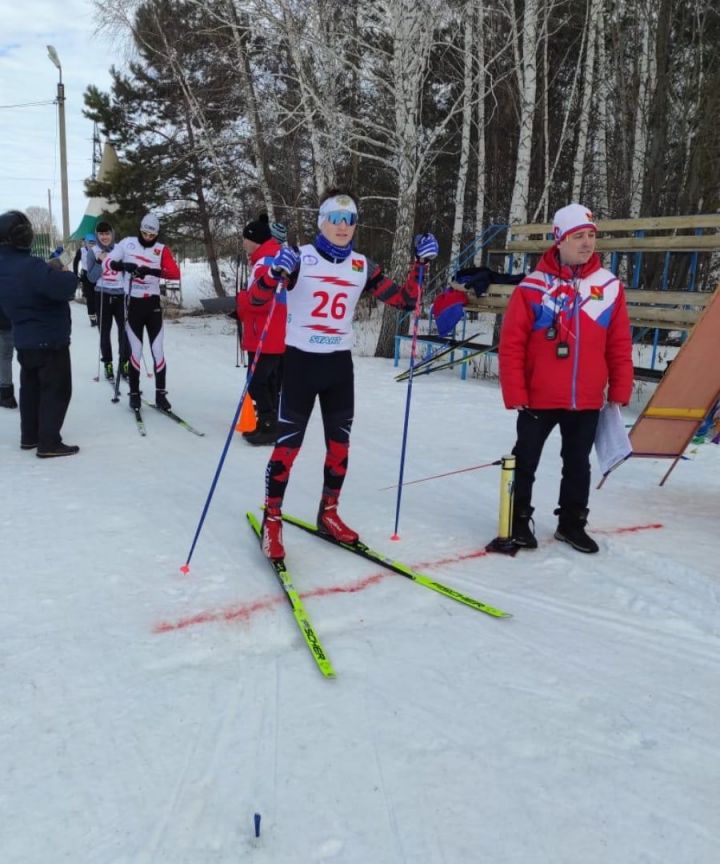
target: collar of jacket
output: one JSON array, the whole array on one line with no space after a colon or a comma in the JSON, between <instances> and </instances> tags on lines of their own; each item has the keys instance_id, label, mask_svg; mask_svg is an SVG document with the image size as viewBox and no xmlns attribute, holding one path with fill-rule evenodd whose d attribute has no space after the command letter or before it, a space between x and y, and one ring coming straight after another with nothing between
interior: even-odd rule
<instances>
[{"instance_id":1,"label":"collar of jacket","mask_svg":"<svg viewBox=\"0 0 720 864\"><path fill-rule=\"evenodd\" d=\"M584 279L601 268L602 264L598 255L595 252L586 264L575 267L565 264L561 264L557 247L553 246L544 253L538 265L537 269L552 276L568 281L575 279Z\"/></svg>"},{"instance_id":2,"label":"collar of jacket","mask_svg":"<svg viewBox=\"0 0 720 864\"><path fill-rule=\"evenodd\" d=\"M274 238L270 238L265 241L249 256L249 260L252 266L264 257L274 257L280 249L280 243Z\"/></svg>"}]
</instances>

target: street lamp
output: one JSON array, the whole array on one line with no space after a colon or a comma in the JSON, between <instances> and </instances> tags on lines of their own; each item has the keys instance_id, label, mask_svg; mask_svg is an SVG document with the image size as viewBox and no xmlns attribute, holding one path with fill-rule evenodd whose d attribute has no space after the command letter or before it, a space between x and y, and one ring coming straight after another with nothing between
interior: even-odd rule
<instances>
[{"instance_id":1,"label":"street lamp","mask_svg":"<svg viewBox=\"0 0 720 864\"><path fill-rule=\"evenodd\" d=\"M62 82L62 66L56 50L54 46L48 44L47 49L49 58L59 71L59 80L57 86L57 98L59 127L60 147L61 177L62 207L63 235L63 242L66 242L70 235L68 189L67 164L66 134L65 123L65 103L64 86Z\"/></svg>"}]
</instances>

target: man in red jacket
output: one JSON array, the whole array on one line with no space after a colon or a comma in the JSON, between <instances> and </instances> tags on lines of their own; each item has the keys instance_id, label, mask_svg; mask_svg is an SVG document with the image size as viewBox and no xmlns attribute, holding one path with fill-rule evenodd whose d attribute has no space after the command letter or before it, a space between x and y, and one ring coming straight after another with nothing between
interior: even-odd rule
<instances>
[{"instance_id":1,"label":"man in red jacket","mask_svg":"<svg viewBox=\"0 0 720 864\"><path fill-rule=\"evenodd\" d=\"M287 312L285 291L281 290L277 297L268 328L248 391L255 404L258 417L258 425L254 432L244 434L245 440L254 445L265 445L274 444L276 439L278 406L282 372ZM268 215L263 213L254 221L248 222L243 231L243 247L252 268L247 288L237 293L237 319L242 322L242 348L248 353L248 364L251 368L269 312L269 305L258 306L250 303L250 293L253 283L267 274L272 260L280 250L280 243L272 234Z\"/></svg>"},{"instance_id":2,"label":"man in red jacket","mask_svg":"<svg viewBox=\"0 0 720 864\"><path fill-rule=\"evenodd\" d=\"M614 274L603 268L595 250L596 228L591 211L575 202L556 211L553 222L554 244L542 257L536 270L524 278L513 292L503 322L499 350L501 388L506 408L518 410L513 528L513 540L520 547L537 548L533 527L531 499L535 474L546 439L556 424L560 426L562 467L556 537L584 553L598 552L597 543L586 533L590 484L590 455L600 411L605 401L626 405L631 398L633 381L632 344L623 286Z\"/></svg>"}]
</instances>

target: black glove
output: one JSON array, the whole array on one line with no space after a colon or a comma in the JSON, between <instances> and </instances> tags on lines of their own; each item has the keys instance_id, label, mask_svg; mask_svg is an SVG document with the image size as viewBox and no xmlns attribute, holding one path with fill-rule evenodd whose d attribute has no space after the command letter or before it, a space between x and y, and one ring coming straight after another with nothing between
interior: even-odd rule
<instances>
[{"instance_id":1,"label":"black glove","mask_svg":"<svg viewBox=\"0 0 720 864\"><path fill-rule=\"evenodd\" d=\"M116 260L112 260L110 263L110 269L116 272L122 272L125 270L125 266L124 262Z\"/></svg>"},{"instance_id":2,"label":"black glove","mask_svg":"<svg viewBox=\"0 0 720 864\"><path fill-rule=\"evenodd\" d=\"M149 275L160 277L162 271L158 268L152 268L145 265L139 265L135 270L135 276L142 279Z\"/></svg>"}]
</instances>

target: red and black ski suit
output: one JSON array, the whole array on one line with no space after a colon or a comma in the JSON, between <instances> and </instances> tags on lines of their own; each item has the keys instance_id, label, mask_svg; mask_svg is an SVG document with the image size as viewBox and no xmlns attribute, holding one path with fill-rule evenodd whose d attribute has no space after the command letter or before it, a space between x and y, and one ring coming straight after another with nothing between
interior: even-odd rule
<instances>
[{"instance_id":1,"label":"red and black ski suit","mask_svg":"<svg viewBox=\"0 0 720 864\"><path fill-rule=\"evenodd\" d=\"M415 307L419 289L417 262L412 268L404 285L399 285L386 276L378 265L363 256L352 256L346 263L330 258L312 246L303 246L301 268L288 280L288 332L278 424L277 441L266 470L266 506L281 507L293 463L299 452L316 398L320 401L326 447L322 498L338 498L347 471L350 433L354 414L354 376L351 350L327 350L337 337L331 334L343 331L346 337L351 326L353 303L344 302L347 312L342 322L333 322L337 327L324 323L333 320L326 314L315 324L309 324L307 345L302 348L290 343L290 316L295 315L293 326L302 318L302 308L312 308L320 298L314 311L331 308L322 304L333 290L343 291L348 282L330 275L335 271L345 273L350 264L355 272L354 290L358 293L368 291L383 302L408 311ZM253 284L249 294L252 302L267 303L277 283L268 274ZM312 276L314 268L322 268L323 276ZM335 299L347 296L342 293L335 293Z\"/></svg>"}]
</instances>

